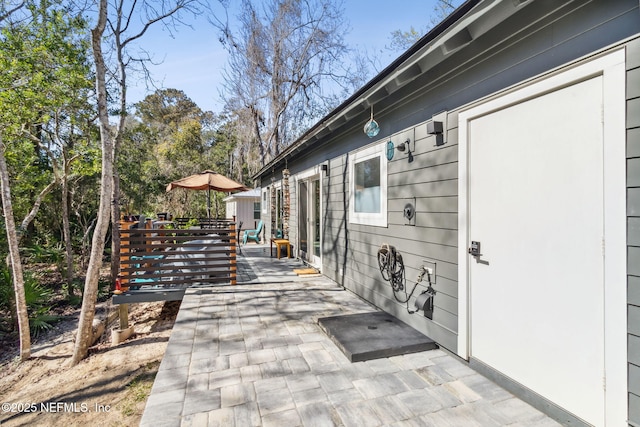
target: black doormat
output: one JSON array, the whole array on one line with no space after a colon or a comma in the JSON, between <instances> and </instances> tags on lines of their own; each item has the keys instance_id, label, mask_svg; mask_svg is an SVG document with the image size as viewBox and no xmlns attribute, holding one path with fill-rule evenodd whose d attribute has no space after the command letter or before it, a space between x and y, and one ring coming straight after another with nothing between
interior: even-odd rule
<instances>
[{"instance_id":1,"label":"black doormat","mask_svg":"<svg viewBox=\"0 0 640 427\"><path fill-rule=\"evenodd\" d=\"M341 350L351 362L363 361L429 350L437 348L436 342L394 317L384 312L371 312L348 315L327 317L318 319L319 325L323 330Z\"/></svg>"}]
</instances>

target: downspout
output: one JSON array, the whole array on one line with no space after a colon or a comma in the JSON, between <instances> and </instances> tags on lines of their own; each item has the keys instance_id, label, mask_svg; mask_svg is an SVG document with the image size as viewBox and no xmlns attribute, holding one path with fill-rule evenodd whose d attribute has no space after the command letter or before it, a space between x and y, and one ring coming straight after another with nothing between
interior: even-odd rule
<instances>
[{"instance_id":1,"label":"downspout","mask_svg":"<svg viewBox=\"0 0 640 427\"><path fill-rule=\"evenodd\" d=\"M341 286L346 290L345 281L346 270L348 255L347 257L348 251L349 242L348 233L349 233L348 226L348 194L348 190L347 179L349 160L349 155L348 152L345 156L345 160L343 172L343 181L342 179L343 190L344 226L345 242L345 246L343 254L343 263L341 279Z\"/></svg>"}]
</instances>

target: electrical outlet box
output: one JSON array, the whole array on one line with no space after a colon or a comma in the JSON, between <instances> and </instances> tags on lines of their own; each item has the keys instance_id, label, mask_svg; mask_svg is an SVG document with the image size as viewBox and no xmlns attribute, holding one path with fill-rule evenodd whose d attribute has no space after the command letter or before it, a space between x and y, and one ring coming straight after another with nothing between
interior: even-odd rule
<instances>
[{"instance_id":1,"label":"electrical outlet box","mask_svg":"<svg viewBox=\"0 0 640 427\"><path fill-rule=\"evenodd\" d=\"M428 281L427 273L431 281L431 285L435 285L436 283L436 277L437 271L436 267L437 265L436 261L432 260L423 260L423 264L422 265L427 274L425 274L424 281Z\"/></svg>"}]
</instances>

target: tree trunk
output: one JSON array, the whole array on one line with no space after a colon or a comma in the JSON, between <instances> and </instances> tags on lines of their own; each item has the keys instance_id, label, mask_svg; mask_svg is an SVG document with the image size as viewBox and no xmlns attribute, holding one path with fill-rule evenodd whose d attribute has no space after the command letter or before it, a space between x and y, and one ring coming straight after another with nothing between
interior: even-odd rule
<instances>
[{"instance_id":1,"label":"tree trunk","mask_svg":"<svg viewBox=\"0 0 640 427\"><path fill-rule=\"evenodd\" d=\"M66 270L66 279L68 296L72 296L74 292L73 287L74 272L73 263L73 252L71 235L70 222L68 180L68 172L66 164L65 169L62 179L62 195L61 199L62 205L63 235L65 246Z\"/></svg>"},{"instance_id":2,"label":"tree trunk","mask_svg":"<svg viewBox=\"0 0 640 427\"><path fill-rule=\"evenodd\" d=\"M47 194L49 194L57 184L57 180L53 179L55 180L50 183L40 192L35 201L31 210L23 220L20 227L19 240L24 236L24 232L26 231L30 224L34 219L38 212L42 202Z\"/></svg>"},{"instance_id":3,"label":"tree trunk","mask_svg":"<svg viewBox=\"0 0 640 427\"><path fill-rule=\"evenodd\" d=\"M0 178L3 208L5 219L5 223L13 278L15 295L16 314L17 314L20 339L20 356L21 362L31 357L31 347L29 322L25 294L23 272L19 251L18 240L13 213L8 173L6 161L4 155L5 148L0 134Z\"/></svg>"},{"instance_id":4,"label":"tree trunk","mask_svg":"<svg viewBox=\"0 0 640 427\"><path fill-rule=\"evenodd\" d=\"M81 260L80 258L81 270L83 271L86 269L88 260L89 251L90 247L89 244L91 233L95 225L97 218L93 218L87 227L85 231L82 239L81 248Z\"/></svg>"},{"instance_id":5,"label":"tree trunk","mask_svg":"<svg viewBox=\"0 0 640 427\"><path fill-rule=\"evenodd\" d=\"M82 308L71 362L72 366L77 364L86 357L92 338L92 328L97 298L99 274L101 267L106 235L110 220L110 205L112 196L113 158L113 138L109 121L109 115L107 107L106 78L106 67L103 56L101 43L107 20L107 0L99 0L99 16L97 25L92 31L92 46L96 68L96 86L99 122L102 147L102 166L100 200L96 228L93 236L91 252L84 288Z\"/></svg>"}]
</instances>

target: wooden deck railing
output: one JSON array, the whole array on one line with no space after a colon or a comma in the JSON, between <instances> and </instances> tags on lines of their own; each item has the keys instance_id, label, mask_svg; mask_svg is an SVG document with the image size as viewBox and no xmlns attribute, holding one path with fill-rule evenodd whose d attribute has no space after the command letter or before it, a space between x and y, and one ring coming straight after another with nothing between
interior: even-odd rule
<instances>
[{"instance_id":1,"label":"wooden deck railing","mask_svg":"<svg viewBox=\"0 0 640 427\"><path fill-rule=\"evenodd\" d=\"M122 288L130 291L175 288L183 288L199 284L236 284L236 252L237 238L235 224L232 220L216 220L207 222L206 228L191 229L165 228L160 229L146 228L130 228L133 223L121 222L121 246L120 259L121 267L119 281Z\"/></svg>"}]
</instances>

